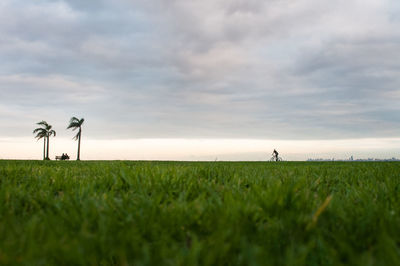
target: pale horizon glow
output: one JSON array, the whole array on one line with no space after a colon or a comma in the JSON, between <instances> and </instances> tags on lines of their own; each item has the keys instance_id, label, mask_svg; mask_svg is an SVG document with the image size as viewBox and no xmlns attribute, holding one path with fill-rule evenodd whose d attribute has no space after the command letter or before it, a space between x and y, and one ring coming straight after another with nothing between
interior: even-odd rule
<instances>
[{"instance_id":1,"label":"pale horizon glow","mask_svg":"<svg viewBox=\"0 0 400 266\"><path fill-rule=\"evenodd\" d=\"M88 139L82 141L81 160L156 160L201 161L264 161L270 159L273 149L277 149L284 160L293 161L303 161L309 158L340 159L347 159L351 156L364 159L371 158L388 159L393 157L400 158L400 138L360 139L326 140L273 140L251 139L139 139L117 140L94 140ZM32 138L0 138L0 159L42 159L43 145L43 140L36 141ZM53 161L55 156L64 153L68 153L72 161L76 159L77 142L67 138L51 138L50 143L50 157Z\"/></svg>"}]
</instances>

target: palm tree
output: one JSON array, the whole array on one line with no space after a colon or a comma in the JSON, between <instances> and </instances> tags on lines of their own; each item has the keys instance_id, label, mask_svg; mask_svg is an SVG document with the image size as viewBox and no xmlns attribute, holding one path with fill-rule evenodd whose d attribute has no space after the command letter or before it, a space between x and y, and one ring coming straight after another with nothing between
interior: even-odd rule
<instances>
[{"instance_id":1,"label":"palm tree","mask_svg":"<svg viewBox=\"0 0 400 266\"><path fill-rule=\"evenodd\" d=\"M78 129L78 131L76 135L75 135L73 139L78 140L78 145L77 160L80 160L80 148L82 125L84 122L84 118L79 119L75 117L72 117L70 120L69 126L66 128L68 129L72 128L73 131L77 129Z\"/></svg>"},{"instance_id":2,"label":"palm tree","mask_svg":"<svg viewBox=\"0 0 400 266\"><path fill-rule=\"evenodd\" d=\"M43 159L44 161L46 158L46 138L47 136L46 129L42 127L38 127L40 128L36 128L33 132L33 134L36 134L35 138L39 139L38 140L42 138L44 139ZM40 121L42 122L38 122L37 125L45 126L48 123L44 121Z\"/></svg>"},{"instance_id":3,"label":"palm tree","mask_svg":"<svg viewBox=\"0 0 400 266\"><path fill-rule=\"evenodd\" d=\"M44 160L50 160L49 155L49 137L53 135L56 136L56 133L53 129L52 131L52 126L50 125L45 121L40 121L42 122L38 122L37 125L41 125L43 127L37 128L33 131L34 135L36 133L38 134L34 137L38 139L43 138L44 138ZM45 156L46 146L46 139L47 141L47 151Z\"/></svg>"}]
</instances>

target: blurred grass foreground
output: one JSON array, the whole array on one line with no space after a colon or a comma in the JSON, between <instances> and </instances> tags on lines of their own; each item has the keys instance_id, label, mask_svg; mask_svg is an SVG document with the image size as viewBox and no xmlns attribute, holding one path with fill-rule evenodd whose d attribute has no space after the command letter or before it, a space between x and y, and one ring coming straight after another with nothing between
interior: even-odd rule
<instances>
[{"instance_id":1,"label":"blurred grass foreground","mask_svg":"<svg viewBox=\"0 0 400 266\"><path fill-rule=\"evenodd\" d=\"M125 161L103 162L70 162L0 161L0 265L400 265L400 163L394 162L277 162L131 162Z\"/></svg>"}]
</instances>

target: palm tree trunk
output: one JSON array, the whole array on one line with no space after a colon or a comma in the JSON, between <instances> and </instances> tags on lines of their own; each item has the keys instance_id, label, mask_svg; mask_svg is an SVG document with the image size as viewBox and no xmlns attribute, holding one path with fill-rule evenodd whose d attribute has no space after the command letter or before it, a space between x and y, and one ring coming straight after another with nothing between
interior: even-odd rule
<instances>
[{"instance_id":1,"label":"palm tree trunk","mask_svg":"<svg viewBox=\"0 0 400 266\"><path fill-rule=\"evenodd\" d=\"M80 149L81 135L81 131L79 131L78 144L77 161L78 160L80 160Z\"/></svg>"},{"instance_id":2,"label":"palm tree trunk","mask_svg":"<svg viewBox=\"0 0 400 266\"><path fill-rule=\"evenodd\" d=\"M44 136L43 140L44 138L44 143L43 156L43 160L47 159L46 158L46 139Z\"/></svg>"},{"instance_id":3,"label":"palm tree trunk","mask_svg":"<svg viewBox=\"0 0 400 266\"><path fill-rule=\"evenodd\" d=\"M47 136L47 154L46 159L49 160L50 160L49 155L49 136Z\"/></svg>"}]
</instances>

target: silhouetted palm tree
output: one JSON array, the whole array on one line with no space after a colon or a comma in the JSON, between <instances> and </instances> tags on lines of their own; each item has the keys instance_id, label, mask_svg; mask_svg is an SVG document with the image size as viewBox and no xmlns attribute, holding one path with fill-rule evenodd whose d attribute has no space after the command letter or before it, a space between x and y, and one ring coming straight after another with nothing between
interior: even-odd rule
<instances>
[{"instance_id":1,"label":"silhouetted palm tree","mask_svg":"<svg viewBox=\"0 0 400 266\"><path fill-rule=\"evenodd\" d=\"M77 129L78 129L78 131L76 135L75 135L73 139L78 140L78 145L77 160L80 160L80 150L81 134L82 128L81 128L84 121L84 118L79 119L75 117L72 117L70 120L69 126L66 128L68 129L72 128L73 131Z\"/></svg>"},{"instance_id":2,"label":"silhouetted palm tree","mask_svg":"<svg viewBox=\"0 0 400 266\"><path fill-rule=\"evenodd\" d=\"M49 137L53 135L56 136L56 133L53 129L52 131L52 126L50 125L45 121L40 121L42 122L38 122L37 125L41 125L43 127L37 128L33 131L34 135L35 133L38 134L34 137L39 139L44 138L44 160L50 160L49 155ZM45 156L46 146L46 139L47 141L47 152Z\"/></svg>"},{"instance_id":3,"label":"silhouetted palm tree","mask_svg":"<svg viewBox=\"0 0 400 266\"><path fill-rule=\"evenodd\" d=\"M42 138L44 139L43 159L44 161L46 158L46 138L47 136L46 129L42 127L38 128L37 127L34 131L33 129L33 134L36 134L35 138L39 139L38 140ZM40 121L42 122L38 122L37 125L41 125L44 126L48 123L44 121Z\"/></svg>"}]
</instances>

